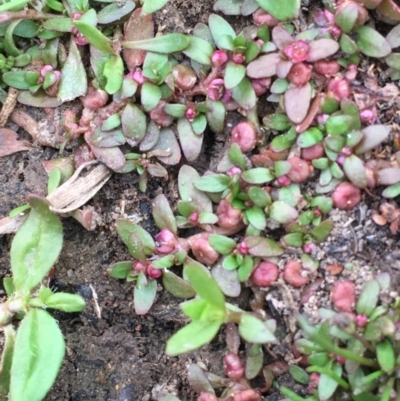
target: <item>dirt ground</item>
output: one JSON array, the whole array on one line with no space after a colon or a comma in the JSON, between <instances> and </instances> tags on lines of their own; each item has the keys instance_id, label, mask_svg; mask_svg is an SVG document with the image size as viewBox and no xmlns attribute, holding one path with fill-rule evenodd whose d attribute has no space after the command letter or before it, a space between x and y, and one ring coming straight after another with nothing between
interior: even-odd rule
<instances>
[{"instance_id":1,"label":"dirt ground","mask_svg":"<svg viewBox=\"0 0 400 401\"><path fill-rule=\"evenodd\" d=\"M67 346L66 356L57 381L45 400L70 401L143 401L158 400L163 393L172 393L183 401L196 400L196 394L190 389L187 379L187 368L190 363L200 363L213 373L222 374L222 357L226 351L224 331L209 345L196 352L177 357L169 357L164 354L165 341L184 324L185 319L179 310L179 300L166 293L160 285L156 303L146 316L136 316L133 307L133 285L106 277L106 269L114 262L131 259L115 230L115 218L130 216L140 219L143 227L153 234L157 232L151 217L150 200L161 191L173 201L176 197L175 168L168 181L152 179L146 194L140 193L135 174L114 175L89 203L101 217L101 223L94 232L85 231L81 225L71 218L64 219L64 246L56 267L56 275L51 284L56 289L80 294L87 300L87 307L82 314L55 313L65 337ZM359 287L377 271L390 271L394 285L387 298L395 298L400 278L400 257L398 236L392 237L387 227L377 227L370 218L371 210L378 208L380 197L364 194L363 203L350 213L334 211L332 215L335 225L333 233L316 253L320 262L319 285L307 291L291 290L288 298L285 288L273 287L267 295L266 311L278 320L278 335L282 342L272 347L270 352L289 362L292 357L286 338L300 300L304 305L304 310L312 316L320 306L329 305L329 295L332 284L337 278L324 269L331 264L347 265L340 276L355 280ZM22 204L27 193L45 194L47 178L41 162L59 156L56 150L35 145L31 150L0 158L0 217L6 216L11 209ZM206 22L215 1L209 0L171 0L164 10L157 14L158 28L170 31L187 32L199 22ZM208 131L203 154L198 164L201 172L212 164L224 145L224 136L215 137ZM0 278L10 273L9 252L12 235L0 236ZM244 291L240 298L231 301L249 311L250 291ZM274 401L282 398L275 387L263 400ZM7 127L18 131L21 138L30 140L29 136L11 122ZM301 391L287 375L280 379L295 390ZM240 28L245 20L233 17L227 19ZM266 351L266 362L274 359ZM0 286L0 296L5 294ZM383 114L380 122L386 122Z\"/></svg>"}]
</instances>

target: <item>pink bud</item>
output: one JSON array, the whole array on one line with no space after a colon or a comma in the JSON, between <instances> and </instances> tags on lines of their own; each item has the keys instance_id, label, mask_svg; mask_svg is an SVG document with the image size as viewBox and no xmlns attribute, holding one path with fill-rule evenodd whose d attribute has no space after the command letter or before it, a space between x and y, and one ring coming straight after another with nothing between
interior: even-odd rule
<instances>
[{"instance_id":1,"label":"pink bud","mask_svg":"<svg viewBox=\"0 0 400 401\"><path fill-rule=\"evenodd\" d=\"M325 125L327 120L329 117L329 115L327 114L319 114L317 118L317 121L318 125L324 126Z\"/></svg>"},{"instance_id":2,"label":"pink bud","mask_svg":"<svg viewBox=\"0 0 400 401\"><path fill-rule=\"evenodd\" d=\"M105 91L101 89L97 89L93 87L89 87L86 95L80 98L85 108L89 109L93 109L93 110L101 108L105 106L108 100L108 95Z\"/></svg>"},{"instance_id":3,"label":"pink bud","mask_svg":"<svg viewBox=\"0 0 400 401\"><path fill-rule=\"evenodd\" d=\"M230 379L236 381L242 378L244 374L244 368L242 363L238 355L234 353L228 353L224 358L223 362L225 375Z\"/></svg>"},{"instance_id":4,"label":"pink bud","mask_svg":"<svg viewBox=\"0 0 400 401\"><path fill-rule=\"evenodd\" d=\"M298 288L303 286L309 282L309 276L303 273L307 273L303 269L303 265L299 261L295 260L291 260L286 263L283 273L283 278L286 282L294 287Z\"/></svg>"},{"instance_id":5,"label":"pink bud","mask_svg":"<svg viewBox=\"0 0 400 401\"><path fill-rule=\"evenodd\" d=\"M208 95L211 100L218 100L222 97L225 90L224 84L224 80L220 78L216 78L211 81L208 87Z\"/></svg>"},{"instance_id":6,"label":"pink bud","mask_svg":"<svg viewBox=\"0 0 400 401\"><path fill-rule=\"evenodd\" d=\"M151 266L153 265L149 265L146 270L147 275L152 278L155 279L156 279L162 276L162 269L157 269L153 267Z\"/></svg>"},{"instance_id":7,"label":"pink bud","mask_svg":"<svg viewBox=\"0 0 400 401\"><path fill-rule=\"evenodd\" d=\"M214 394L207 392L202 392L198 398L197 397L197 401L218 401L218 399Z\"/></svg>"},{"instance_id":8,"label":"pink bud","mask_svg":"<svg viewBox=\"0 0 400 401\"><path fill-rule=\"evenodd\" d=\"M337 355L335 359L336 359L336 360L339 364L344 365L346 361L346 359L342 356Z\"/></svg>"},{"instance_id":9,"label":"pink bud","mask_svg":"<svg viewBox=\"0 0 400 401\"><path fill-rule=\"evenodd\" d=\"M309 53L310 48L307 42L303 40L298 40L288 45L284 48L284 52L289 59L294 63L302 62L303 61L307 60Z\"/></svg>"},{"instance_id":10,"label":"pink bud","mask_svg":"<svg viewBox=\"0 0 400 401\"><path fill-rule=\"evenodd\" d=\"M251 280L252 280L254 284L260 287L266 287L277 280L279 276L279 269L277 265L270 262L262 261L257 265L251 276Z\"/></svg>"},{"instance_id":11,"label":"pink bud","mask_svg":"<svg viewBox=\"0 0 400 401\"><path fill-rule=\"evenodd\" d=\"M89 44L89 42L82 33L78 32L74 38L74 42L78 45L83 46Z\"/></svg>"},{"instance_id":12,"label":"pink bud","mask_svg":"<svg viewBox=\"0 0 400 401\"><path fill-rule=\"evenodd\" d=\"M340 154L345 157L349 157L348 156L352 155L352 149L348 147L344 147L340 150Z\"/></svg>"},{"instance_id":13,"label":"pink bud","mask_svg":"<svg viewBox=\"0 0 400 401\"><path fill-rule=\"evenodd\" d=\"M345 161L345 157L344 156L339 154L336 160L336 161L339 165L343 165L344 161Z\"/></svg>"},{"instance_id":14,"label":"pink bud","mask_svg":"<svg viewBox=\"0 0 400 401\"><path fill-rule=\"evenodd\" d=\"M227 172L226 174L230 177L231 177L237 174L239 175L243 172L242 171L239 167L233 166L235 167L230 168Z\"/></svg>"},{"instance_id":15,"label":"pink bud","mask_svg":"<svg viewBox=\"0 0 400 401\"><path fill-rule=\"evenodd\" d=\"M50 65L45 65L41 68L40 73L41 77L43 77L44 78L47 73L52 71L55 69Z\"/></svg>"},{"instance_id":16,"label":"pink bud","mask_svg":"<svg viewBox=\"0 0 400 401\"><path fill-rule=\"evenodd\" d=\"M246 57L242 54L233 54L232 59L232 61L236 64L242 64L244 62L245 58Z\"/></svg>"},{"instance_id":17,"label":"pink bud","mask_svg":"<svg viewBox=\"0 0 400 401\"><path fill-rule=\"evenodd\" d=\"M187 66L182 64L178 64L173 67L172 72L176 86L183 91L187 91L193 88L197 81L197 76L193 69Z\"/></svg>"},{"instance_id":18,"label":"pink bud","mask_svg":"<svg viewBox=\"0 0 400 401\"><path fill-rule=\"evenodd\" d=\"M314 18L316 24L320 26L321 27L326 27L331 26L334 24L334 20L335 18L333 14L327 10L322 10L318 12L317 12Z\"/></svg>"},{"instance_id":19,"label":"pink bud","mask_svg":"<svg viewBox=\"0 0 400 401\"><path fill-rule=\"evenodd\" d=\"M294 85L301 86L305 84L310 81L311 75L312 67L309 65L299 62L301 63L297 63L292 66L287 77L292 84Z\"/></svg>"},{"instance_id":20,"label":"pink bud","mask_svg":"<svg viewBox=\"0 0 400 401\"><path fill-rule=\"evenodd\" d=\"M156 248L159 253L164 254L169 254L174 250L178 243L176 236L169 230L164 228L158 233L155 237L157 243L157 247Z\"/></svg>"},{"instance_id":21,"label":"pink bud","mask_svg":"<svg viewBox=\"0 0 400 401\"><path fill-rule=\"evenodd\" d=\"M249 248L245 242L243 241L241 242L240 242L236 248L237 252L242 255L247 255L249 252Z\"/></svg>"},{"instance_id":22,"label":"pink bud","mask_svg":"<svg viewBox=\"0 0 400 401\"><path fill-rule=\"evenodd\" d=\"M218 260L220 256L217 251L212 248L208 241L209 235L208 233L201 233L193 236L189 238L189 244L196 259L201 263L208 265L212 265Z\"/></svg>"},{"instance_id":23,"label":"pink bud","mask_svg":"<svg viewBox=\"0 0 400 401\"><path fill-rule=\"evenodd\" d=\"M335 189L331 196L334 206L339 209L344 210L350 210L357 206L361 199L361 192L359 188L348 182L346 182L338 185Z\"/></svg>"},{"instance_id":24,"label":"pink bud","mask_svg":"<svg viewBox=\"0 0 400 401\"><path fill-rule=\"evenodd\" d=\"M329 83L328 87L328 91L336 100L340 101L345 98L349 98L351 94L351 92L349 84L347 80L340 78L333 78Z\"/></svg>"},{"instance_id":25,"label":"pink bud","mask_svg":"<svg viewBox=\"0 0 400 401\"><path fill-rule=\"evenodd\" d=\"M333 60L331 61L322 60L318 60L313 64L314 70L315 71L320 74L323 75L327 76L331 76L338 73L340 69L340 66L338 62Z\"/></svg>"},{"instance_id":26,"label":"pink bud","mask_svg":"<svg viewBox=\"0 0 400 401\"><path fill-rule=\"evenodd\" d=\"M133 264L133 270L138 273L146 270L147 265L146 265L139 261L135 261Z\"/></svg>"},{"instance_id":27,"label":"pink bud","mask_svg":"<svg viewBox=\"0 0 400 401\"><path fill-rule=\"evenodd\" d=\"M317 143L317 144L307 148L302 149L301 157L305 160L310 161L323 157L325 153L323 145L321 143Z\"/></svg>"},{"instance_id":28,"label":"pink bud","mask_svg":"<svg viewBox=\"0 0 400 401\"><path fill-rule=\"evenodd\" d=\"M369 321L368 317L364 315L356 315L355 320L356 325L359 327L365 327Z\"/></svg>"},{"instance_id":29,"label":"pink bud","mask_svg":"<svg viewBox=\"0 0 400 401\"><path fill-rule=\"evenodd\" d=\"M222 66L225 65L228 60L228 58L227 53L223 50L217 50L215 51L214 51L211 57L212 66L217 68Z\"/></svg>"},{"instance_id":30,"label":"pink bud","mask_svg":"<svg viewBox=\"0 0 400 401\"><path fill-rule=\"evenodd\" d=\"M226 199L222 199L218 205L216 213L218 217L218 225L223 228L230 229L235 228L241 223L242 219L242 213L239 209L235 209Z\"/></svg>"},{"instance_id":31,"label":"pink bud","mask_svg":"<svg viewBox=\"0 0 400 401\"><path fill-rule=\"evenodd\" d=\"M340 36L342 32L340 28L339 27L335 25L336 26L332 26L330 30L331 34L335 37L336 37Z\"/></svg>"},{"instance_id":32,"label":"pink bud","mask_svg":"<svg viewBox=\"0 0 400 401\"><path fill-rule=\"evenodd\" d=\"M314 209L313 212L315 216L315 217L319 217L322 216L322 212L318 209Z\"/></svg>"},{"instance_id":33,"label":"pink bud","mask_svg":"<svg viewBox=\"0 0 400 401\"><path fill-rule=\"evenodd\" d=\"M292 166L289 172L287 175L290 180L295 183L299 183L304 181L310 176L311 172L309 164L304 160L296 156L292 157L287 159L287 160Z\"/></svg>"},{"instance_id":34,"label":"pink bud","mask_svg":"<svg viewBox=\"0 0 400 401\"><path fill-rule=\"evenodd\" d=\"M277 183L281 186L287 186L291 184L291 180L285 175L281 176L277 178Z\"/></svg>"},{"instance_id":35,"label":"pink bud","mask_svg":"<svg viewBox=\"0 0 400 401\"><path fill-rule=\"evenodd\" d=\"M320 374L316 373L312 373L310 376L310 380L309 384L307 388L307 392L308 390L309 394L312 394L314 390L314 388L315 390L318 386L320 378Z\"/></svg>"},{"instance_id":36,"label":"pink bud","mask_svg":"<svg viewBox=\"0 0 400 401\"><path fill-rule=\"evenodd\" d=\"M252 389L246 389L234 393L233 400L234 401L258 401L262 400L260 395L256 390Z\"/></svg>"},{"instance_id":37,"label":"pink bud","mask_svg":"<svg viewBox=\"0 0 400 401\"><path fill-rule=\"evenodd\" d=\"M346 79L350 81L355 79L357 75L358 71L358 69L357 65L353 64L349 64L351 65L348 65L347 70L345 74Z\"/></svg>"},{"instance_id":38,"label":"pink bud","mask_svg":"<svg viewBox=\"0 0 400 401\"><path fill-rule=\"evenodd\" d=\"M276 19L262 9L260 8L256 10L256 11L253 15L253 20L255 25L259 26L262 25L266 25L269 27L273 27L277 26L280 22L280 21Z\"/></svg>"},{"instance_id":39,"label":"pink bud","mask_svg":"<svg viewBox=\"0 0 400 401\"><path fill-rule=\"evenodd\" d=\"M315 244L313 243L307 243L303 245L303 251L308 254L311 254L315 248Z\"/></svg>"},{"instance_id":40,"label":"pink bud","mask_svg":"<svg viewBox=\"0 0 400 401\"><path fill-rule=\"evenodd\" d=\"M365 109L360 112L360 118L362 122L368 125L370 125L374 124L377 118L377 111L375 107L373 107L369 109Z\"/></svg>"},{"instance_id":41,"label":"pink bud","mask_svg":"<svg viewBox=\"0 0 400 401\"><path fill-rule=\"evenodd\" d=\"M199 216L198 212L192 212L189 216L189 221L193 224L197 223L198 221Z\"/></svg>"},{"instance_id":42,"label":"pink bud","mask_svg":"<svg viewBox=\"0 0 400 401\"><path fill-rule=\"evenodd\" d=\"M262 78L260 79L255 79L251 80L251 84L257 96L260 96L267 92L271 85L271 78Z\"/></svg>"},{"instance_id":43,"label":"pink bud","mask_svg":"<svg viewBox=\"0 0 400 401\"><path fill-rule=\"evenodd\" d=\"M135 81L137 84L142 85L147 80L144 76L142 71L141 68L136 68L135 71L129 73L127 76Z\"/></svg>"},{"instance_id":44,"label":"pink bud","mask_svg":"<svg viewBox=\"0 0 400 401\"><path fill-rule=\"evenodd\" d=\"M254 149L256 143L257 135L256 130L253 124L247 121L242 121L232 129L231 136L231 141L238 144L243 153L247 153Z\"/></svg>"},{"instance_id":45,"label":"pink bud","mask_svg":"<svg viewBox=\"0 0 400 401\"><path fill-rule=\"evenodd\" d=\"M193 121L197 114L197 113L194 107L190 106L191 107L188 107L185 113L185 114L189 121Z\"/></svg>"},{"instance_id":46,"label":"pink bud","mask_svg":"<svg viewBox=\"0 0 400 401\"><path fill-rule=\"evenodd\" d=\"M354 305L356 301L355 288L355 284L350 281L337 281L334 285L333 289L331 293L331 298L335 308L341 312L351 313Z\"/></svg>"}]
</instances>

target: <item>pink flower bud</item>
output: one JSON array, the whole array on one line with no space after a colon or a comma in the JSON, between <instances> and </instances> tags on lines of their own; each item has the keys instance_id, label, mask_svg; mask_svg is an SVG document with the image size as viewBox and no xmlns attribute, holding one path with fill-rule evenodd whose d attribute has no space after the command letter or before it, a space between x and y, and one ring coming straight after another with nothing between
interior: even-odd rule
<instances>
[{"instance_id":1,"label":"pink flower bud","mask_svg":"<svg viewBox=\"0 0 400 401\"><path fill-rule=\"evenodd\" d=\"M310 376L310 380L309 384L307 388L307 392L308 390L309 394L312 394L314 390L314 388L315 390L318 386L320 378L320 374L316 373L312 373Z\"/></svg>"},{"instance_id":2,"label":"pink flower bud","mask_svg":"<svg viewBox=\"0 0 400 401\"><path fill-rule=\"evenodd\" d=\"M194 107L190 106L191 107L188 107L185 113L185 114L189 121L193 121L197 114L197 113Z\"/></svg>"},{"instance_id":3,"label":"pink flower bud","mask_svg":"<svg viewBox=\"0 0 400 401\"><path fill-rule=\"evenodd\" d=\"M360 112L360 118L362 122L368 125L370 125L374 124L377 118L377 111L375 107L373 107L369 109L365 109Z\"/></svg>"},{"instance_id":4,"label":"pink flower bud","mask_svg":"<svg viewBox=\"0 0 400 401\"><path fill-rule=\"evenodd\" d=\"M286 282L294 287L298 288L303 286L309 282L309 277L304 273L306 273L303 269L303 265L299 261L295 260L291 260L286 263L283 273L283 278Z\"/></svg>"},{"instance_id":5,"label":"pink flower bud","mask_svg":"<svg viewBox=\"0 0 400 401\"><path fill-rule=\"evenodd\" d=\"M153 267L151 266L153 265L149 265L146 270L147 275L152 278L155 279L156 279L162 276L162 269L157 269Z\"/></svg>"},{"instance_id":6,"label":"pink flower bud","mask_svg":"<svg viewBox=\"0 0 400 401\"><path fill-rule=\"evenodd\" d=\"M365 315L356 315L355 320L356 325L359 327L365 327L369 321L368 317Z\"/></svg>"},{"instance_id":7,"label":"pink flower bud","mask_svg":"<svg viewBox=\"0 0 400 401\"><path fill-rule=\"evenodd\" d=\"M303 40L298 40L288 45L284 48L284 52L289 59L294 63L302 62L303 61L307 60L309 53L310 48L307 42Z\"/></svg>"},{"instance_id":8,"label":"pink flower bud","mask_svg":"<svg viewBox=\"0 0 400 401\"><path fill-rule=\"evenodd\" d=\"M78 32L74 38L74 42L78 45L83 46L89 44L89 42L82 33Z\"/></svg>"},{"instance_id":9,"label":"pink flower bud","mask_svg":"<svg viewBox=\"0 0 400 401\"><path fill-rule=\"evenodd\" d=\"M346 359L342 356L336 355L335 360L336 358L336 360L339 364L344 365L346 361Z\"/></svg>"},{"instance_id":10,"label":"pink flower bud","mask_svg":"<svg viewBox=\"0 0 400 401\"><path fill-rule=\"evenodd\" d=\"M245 58L246 57L242 54L233 54L232 59L232 61L236 64L242 64L244 62Z\"/></svg>"},{"instance_id":11,"label":"pink flower bud","mask_svg":"<svg viewBox=\"0 0 400 401\"><path fill-rule=\"evenodd\" d=\"M260 395L256 390L252 389L247 389L236 392L233 397L233 401L258 401L262 400Z\"/></svg>"},{"instance_id":12,"label":"pink flower bud","mask_svg":"<svg viewBox=\"0 0 400 401\"><path fill-rule=\"evenodd\" d=\"M333 304L337 310L341 312L345 312L350 313L353 311L353 307L356 301L355 288L355 284L350 281L337 281L334 285L333 289L331 293L331 297Z\"/></svg>"},{"instance_id":13,"label":"pink flower bud","mask_svg":"<svg viewBox=\"0 0 400 401\"><path fill-rule=\"evenodd\" d=\"M345 98L349 98L351 94L351 92L349 84L347 80L340 78L334 78L329 82L328 87L328 93L337 100L340 101Z\"/></svg>"},{"instance_id":14,"label":"pink flower bud","mask_svg":"<svg viewBox=\"0 0 400 401\"><path fill-rule=\"evenodd\" d=\"M327 114L319 114L317 117L317 121L318 125L324 126L325 125L327 120L329 117L329 115Z\"/></svg>"},{"instance_id":15,"label":"pink flower bud","mask_svg":"<svg viewBox=\"0 0 400 401\"><path fill-rule=\"evenodd\" d=\"M357 206L361 199L361 192L359 188L348 182L346 182L338 185L335 189L331 196L331 198L335 207L342 210L350 210Z\"/></svg>"},{"instance_id":16,"label":"pink flower bud","mask_svg":"<svg viewBox=\"0 0 400 401\"><path fill-rule=\"evenodd\" d=\"M147 265L146 265L139 261L135 261L133 264L133 270L138 273L146 270Z\"/></svg>"},{"instance_id":17,"label":"pink flower bud","mask_svg":"<svg viewBox=\"0 0 400 401\"><path fill-rule=\"evenodd\" d=\"M238 144L243 153L247 153L254 149L256 143L257 135L256 130L253 124L247 121L242 121L232 129L231 136L231 141Z\"/></svg>"},{"instance_id":18,"label":"pink flower bud","mask_svg":"<svg viewBox=\"0 0 400 401\"><path fill-rule=\"evenodd\" d=\"M335 25L336 26L332 26L330 30L331 34L335 37L336 37L340 36L342 32L340 28L339 27Z\"/></svg>"},{"instance_id":19,"label":"pink flower bud","mask_svg":"<svg viewBox=\"0 0 400 401\"><path fill-rule=\"evenodd\" d=\"M280 21L276 19L262 9L260 8L256 10L256 11L253 15L253 20L255 25L259 26L262 25L266 25L269 27L273 27L277 26L280 22Z\"/></svg>"},{"instance_id":20,"label":"pink flower bud","mask_svg":"<svg viewBox=\"0 0 400 401\"><path fill-rule=\"evenodd\" d=\"M198 212L192 212L189 216L189 221L193 224L197 223L198 221L199 216Z\"/></svg>"},{"instance_id":21,"label":"pink flower bud","mask_svg":"<svg viewBox=\"0 0 400 401\"><path fill-rule=\"evenodd\" d=\"M299 183L304 181L310 176L311 172L309 164L304 160L296 156L295 156L288 159L287 160L292 166L288 174L287 172L287 176L292 182L296 183Z\"/></svg>"},{"instance_id":22,"label":"pink flower bud","mask_svg":"<svg viewBox=\"0 0 400 401\"><path fill-rule=\"evenodd\" d=\"M344 161L345 161L345 157L344 156L339 154L336 160L336 161L339 165L343 165Z\"/></svg>"},{"instance_id":23,"label":"pink flower bud","mask_svg":"<svg viewBox=\"0 0 400 401\"><path fill-rule=\"evenodd\" d=\"M178 241L175 235L169 230L164 228L158 233L155 237L157 243L157 247L156 248L159 253L164 254L169 254L173 251L174 251L178 243Z\"/></svg>"},{"instance_id":24,"label":"pink flower bud","mask_svg":"<svg viewBox=\"0 0 400 401\"><path fill-rule=\"evenodd\" d=\"M331 26L334 24L334 20L335 18L333 14L327 10L322 10L318 12L317 12L314 18L316 24L321 27L326 27Z\"/></svg>"},{"instance_id":25,"label":"pink flower bud","mask_svg":"<svg viewBox=\"0 0 400 401\"><path fill-rule=\"evenodd\" d=\"M173 67L172 72L176 86L183 91L187 91L193 88L197 81L197 76L193 69L187 66L182 64L178 64Z\"/></svg>"},{"instance_id":26,"label":"pink flower bud","mask_svg":"<svg viewBox=\"0 0 400 401\"><path fill-rule=\"evenodd\" d=\"M353 64L349 64L351 65L348 65L347 70L345 74L345 78L350 81L355 79L357 75L358 71L358 69L357 65Z\"/></svg>"},{"instance_id":27,"label":"pink flower bud","mask_svg":"<svg viewBox=\"0 0 400 401\"><path fill-rule=\"evenodd\" d=\"M228 60L228 56L226 52L223 50L218 50L214 51L211 57L211 60L212 66L217 68L222 66L225 65Z\"/></svg>"},{"instance_id":28,"label":"pink flower bud","mask_svg":"<svg viewBox=\"0 0 400 401\"><path fill-rule=\"evenodd\" d=\"M101 89L97 89L93 87L89 87L86 95L80 98L82 102L84 107L88 109L94 109L92 110L98 109L104 107L107 103L108 99L108 95L105 91Z\"/></svg>"},{"instance_id":29,"label":"pink flower bud","mask_svg":"<svg viewBox=\"0 0 400 401\"><path fill-rule=\"evenodd\" d=\"M202 392L198 398L197 397L197 401L218 401L218 399L214 394L207 392Z\"/></svg>"},{"instance_id":30,"label":"pink flower bud","mask_svg":"<svg viewBox=\"0 0 400 401\"><path fill-rule=\"evenodd\" d=\"M277 178L277 183L281 186L287 186L291 184L291 182L289 178L285 175L281 176Z\"/></svg>"},{"instance_id":31,"label":"pink flower bud","mask_svg":"<svg viewBox=\"0 0 400 401\"><path fill-rule=\"evenodd\" d=\"M267 92L271 85L271 78L263 78L261 79L255 79L251 80L251 84L257 96L260 96Z\"/></svg>"},{"instance_id":32,"label":"pink flower bud","mask_svg":"<svg viewBox=\"0 0 400 401\"><path fill-rule=\"evenodd\" d=\"M292 66L287 77L292 84L294 85L301 86L305 84L310 81L311 75L312 67L309 65L299 62L301 63L297 63Z\"/></svg>"},{"instance_id":33,"label":"pink flower bud","mask_svg":"<svg viewBox=\"0 0 400 401\"><path fill-rule=\"evenodd\" d=\"M230 177L232 177L237 174L239 175L243 172L242 171L239 167L233 166L235 167L230 168L227 172L226 174Z\"/></svg>"},{"instance_id":34,"label":"pink flower bud","mask_svg":"<svg viewBox=\"0 0 400 401\"><path fill-rule=\"evenodd\" d=\"M50 65L45 65L41 68L40 73L41 77L43 77L44 78L47 73L52 71L55 69Z\"/></svg>"},{"instance_id":35,"label":"pink flower bud","mask_svg":"<svg viewBox=\"0 0 400 401\"><path fill-rule=\"evenodd\" d=\"M315 71L320 74L323 75L327 76L331 76L338 73L340 69L340 66L338 62L333 60L331 61L322 60L318 60L313 64L314 70Z\"/></svg>"},{"instance_id":36,"label":"pink flower bud","mask_svg":"<svg viewBox=\"0 0 400 401\"><path fill-rule=\"evenodd\" d=\"M223 362L225 375L230 379L236 381L242 378L244 374L244 368L242 363L238 355L234 353L228 353L224 358Z\"/></svg>"},{"instance_id":37,"label":"pink flower bud","mask_svg":"<svg viewBox=\"0 0 400 401\"><path fill-rule=\"evenodd\" d=\"M128 76L125 77L128 77L134 80L138 85L142 85L145 81L146 83L147 78L145 78L141 69L141 68L138 67L133 71L126 75Z\"/></svg>"},{"instance_id":38,"label":"pink flower bud","mask_svg":"<svg viewBox=\"0 0 400 401\"><path fill-rule=\"evenodd\" d=\"M318 209L317 208L313 210L313 212L315 216L315 217L319 217L322 216L322 212Z\"/></svg>"},{"instance_id":39,"label":"pink flower bud","mask_svg":"<svg viewBox=\"0 0 400 401\"><path fill-rule=\"evenodd\" d=\"M315 244L313 243L307 243L303 245L303 251L308 254L311 254L315 248Z\"/></svg>"},{"instance_id":40,"label":"pink flower bud","mask_svg":"<svg viewBox=\"0 0 400 401\"><path fill-rule=\"evenodd\" d=\"M222 199L218 205L216 213L218 217L218 225L223 228L230 229L237 227L241 223L242 219L242 213L239 209L235 209L226 199Z\"/></svg>"},{"instance_id":41,"label":"pink flower bud","mask_svg":"<svg viewBox=\"0 0 400 401\"><path fill-rule=\"evenodd\" d=\"M223 96L225 89L224 84L224 80L220 78L216 78L211 81L208 87L208 92L207 90L208 95L211 100L219 100Z\"/></svg>"},{"instance_id":42,"label":"pink flower bud","mask_svg":"<svg viewBox=\"0 0 400 401\"><path fill-rule=\"evenodd\" d=\"M243 241L241 242L240 242L236 248L236 250L239 254L243 255L247 255L249 252L249 248L245 242Z\"/></svg>"},{"instance_id":43,"label":"pink flower bud","mask_svg":"<svg viewBox=\"0 0 400 401\"><path fill-rule=\"evenodd\" d=\"M251 276L251 280L252 280L254 284L260 287L266 287L277 280L279 276L279 269L277 265L271 262L261 261L257 266L253 272Z\"/></svg>"},{"instance_id":44,"label":"pink flower bud","mask_svg":"<svg viewBox=\"0 0 400 401\"><path fill-rule=\"evenodd\" d=\"M321 143L317 143L317 144L307 148L302 149L301 157L305 160L310 161L323 157L325 153L323 145Z\"/></svg>"},{"instance_id":45,"label":"pink flower bud","mask_svg":"<svg viewBox=\"0 0 400 401\"><path fill-rule=\"evenodd\" d=\"M209 235L208 233L202 233L192 236L189 240L189 244L196 259L201 263L208 265L212 265L218 260L220 256L217 251L212 248L208 241Z\"/></svg>"},{"instance_id":46,"label":"pink flower bud","mask_svg":"<svg viewBox=\"0 0 400 401\"><path fill-rule=\"evenodd\" d=\"M352 155L352 151L351 148L347 147L343 147L340 151L340 154L345 157L347 157L351 155Z\"/></svg>"}]
</instances>

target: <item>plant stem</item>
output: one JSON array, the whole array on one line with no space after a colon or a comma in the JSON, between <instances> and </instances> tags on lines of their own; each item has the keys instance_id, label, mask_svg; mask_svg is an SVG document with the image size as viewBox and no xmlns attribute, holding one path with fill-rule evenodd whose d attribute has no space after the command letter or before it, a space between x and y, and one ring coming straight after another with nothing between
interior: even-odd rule
<instances>
[{"instance_id":1,"label":"plant stem","mask_svg":"<svg viewBox=\"0 0 400 401\"><path fill-rule=\"evenodd\" d=\"M280 389L281 393L286 396L290 398L293 401L313 401L315 400L314 397L308 397L307 399L300 396L295 393L291 390L284 386L281 386Z\"/></svg>"}]
</instances>

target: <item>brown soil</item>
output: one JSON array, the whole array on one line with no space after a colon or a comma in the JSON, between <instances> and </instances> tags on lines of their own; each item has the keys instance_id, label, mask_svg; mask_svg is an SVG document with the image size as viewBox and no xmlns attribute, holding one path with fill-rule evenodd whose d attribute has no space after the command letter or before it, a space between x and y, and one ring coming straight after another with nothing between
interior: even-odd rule
<instances>
[{"instance_id":1,"label":"brown soil","mask_svg":"<svg viewBox=\"0 0 400 401\"><path fill-rule=\"evenodd\" d=\"M141 220L142 226L154 235L157 231L151 217L150 200L161 192L167 195L173 204L176 197L175 168L168 181L151 180L146 195L138 190L136 175L114 175L90 203L101 217L101 225L93 232L86 231L73 218L64 219L64 247L56 267L56 276L51 285L56 289L81 294L87 301L87 307L82 314L54 313L66 338L67 350L60 374L46 400L69 401L143 401L158 400L163 393L173 393L182 400L192 400L196 398L187 381L187 368L190 363L198 363L217 374L222 372L222 357L226 350L224 331L209 345L196 352L177 357L169 357L164 354L165 341L184 324L185 319L179 310L179 300L166 293L160 286L156 303L147 316L136 316L133 307L133 287L128 283L108 278L105 273L110 264L131 258L115 231L114 220L119 217L128 217ZM400 257L397 237L392 237L386 227L378 228L370 219L370 210L377 207L379 200L364 194L364 202L352 213L334 212L335 229L328 241L317 251L317 257L321 260L319 277L324 277L323 283L305 303L304 309L313 316L318 307L329 305L329 294L332 284L338 278L325 272L326 265L353 263L340 276L355 280L359 286L379 270L392 272L396 289L399 281ZM6 216L11 209L22 204L27 193L45 194L47 176L40 162L57 157L57 151L35 145L31 150L0 158L0 217ZM199 22L206 23L214 2L210 0L171 0L164 11L157 14L158 29L187 32ZM289 298L285 288L275 287L268 294L268 310L278 321L278 335L283 341L270 350L281 359L290 360L292 356L286 338L302 293L291 290ZM200 171L204 171L224 147L224 136L215 137L209 133L205 145L205 151L198 164ZM0 278L10 273L9 252L12 236L0 236ZM241 298L231 301L249 310L250 293L244 291ZM264 399L270 401L282 399L274 389ZM22 139L30 138L14 124L7 124L9 128L17 130ZM240 28L244 20L234 17L228 19ZM272 357L267 353L266 361L273 361ZM289 381L289 385L296 391L296 385ZM0 288L0 296L5 294ZM396 292L388 295L394 297Z\"/></svg>"}]
</instances>

